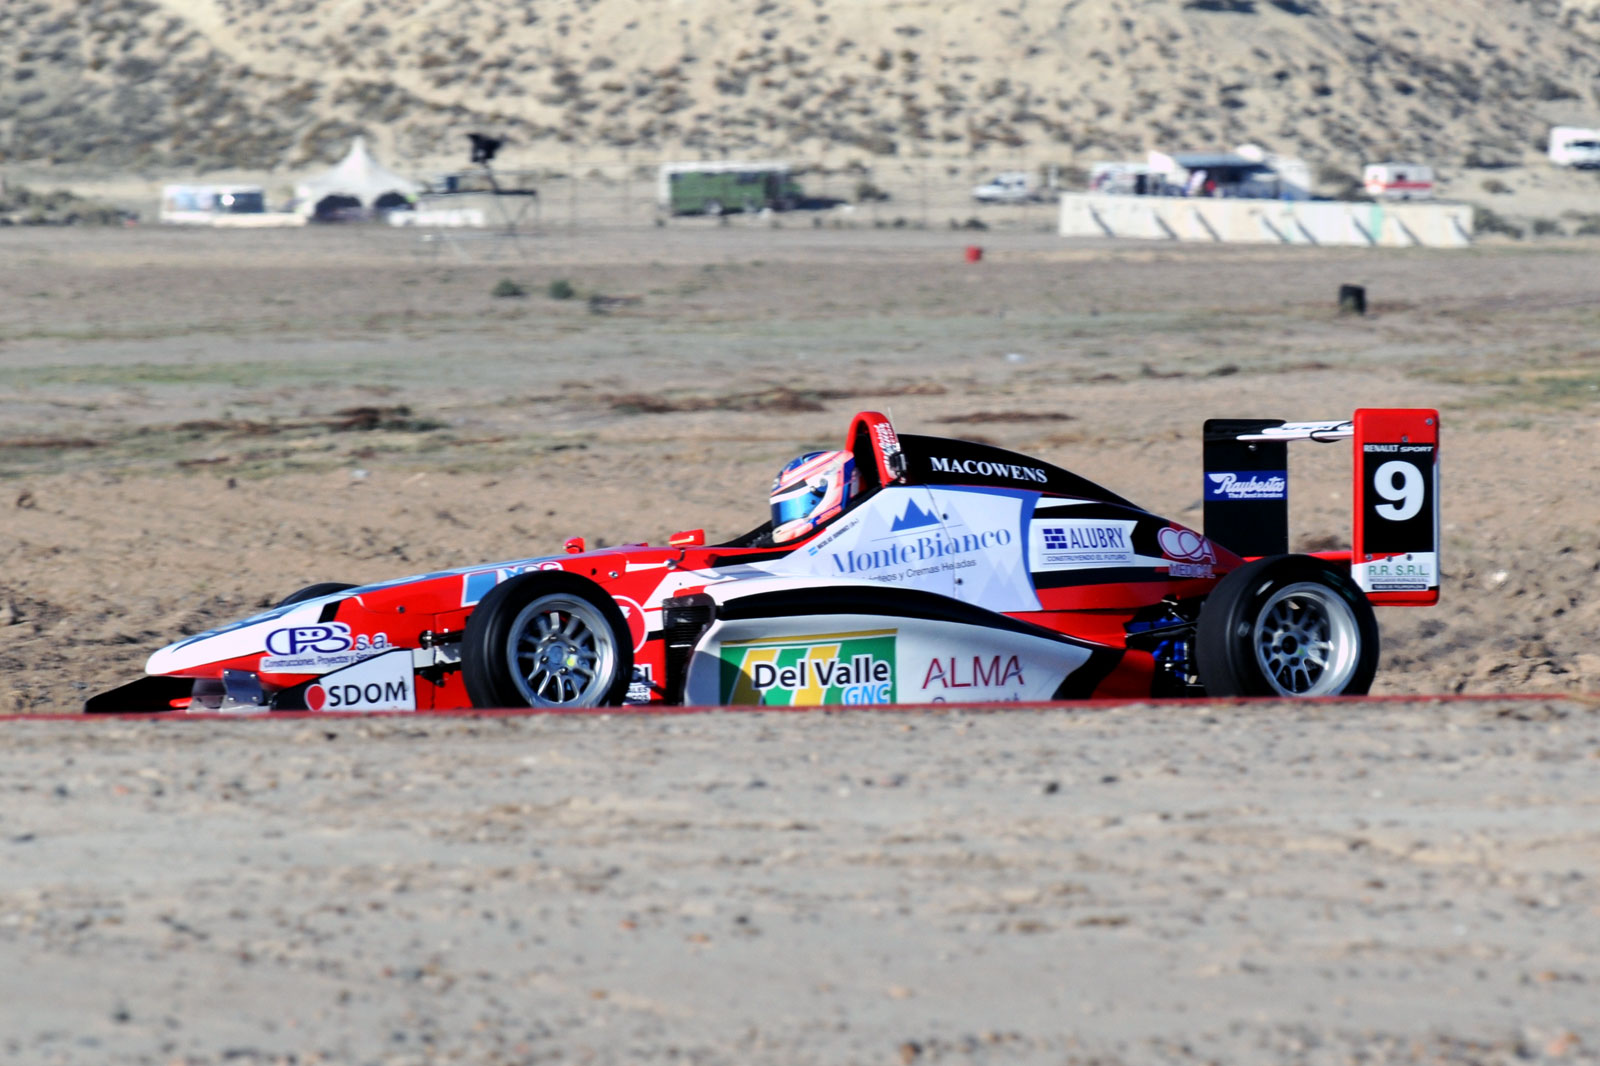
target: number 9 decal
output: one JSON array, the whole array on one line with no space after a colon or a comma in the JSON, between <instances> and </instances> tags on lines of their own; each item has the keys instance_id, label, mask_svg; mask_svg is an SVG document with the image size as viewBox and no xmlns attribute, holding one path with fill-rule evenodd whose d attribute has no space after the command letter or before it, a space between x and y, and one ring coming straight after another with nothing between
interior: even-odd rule
<instances>
[{"instance_id":1,"label":"number 9 decal","mask_svg":"<svg viewBox=\"0 0 1600 1066\"><path fill-rule=\"evenodd\" d=\"M1391 460L1380 465L1374 474L1373 489L1380 496L1391 503L1374 505L1374 510L1379 517L1392 521L1405 521L1417 515L1425 502L1426 486L1422 472L1417 466L1405 461Z\"/></svg>"}]
</instances>

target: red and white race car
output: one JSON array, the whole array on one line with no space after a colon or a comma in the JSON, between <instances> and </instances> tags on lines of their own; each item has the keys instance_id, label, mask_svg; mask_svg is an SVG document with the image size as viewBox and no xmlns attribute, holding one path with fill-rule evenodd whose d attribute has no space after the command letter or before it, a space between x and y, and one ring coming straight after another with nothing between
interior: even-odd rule
<instances>
[{"instance_id":1,"label":"red and white race car","mask_svg":"<svg viewBox=\"0 0 1600 1066\"><path fill-rule=\"evenodd\" d=\"M1379 659L1373 604L1431 606L1439 596L1438 414L1431 410L1377 409L1341 421L1210 420L1204 433L1204 533L1157 515L1048 462L981 443L897 433L883 414L856 414L845 441L857 488L841 511L794 540L775 545L771 522L723 544L707 545L700 530L674 535L665 546L634 544L588 552L576 538L559 554L445 571L367 586L312 585L267 612L179 641L151 655L146 677L89 699L87 711L362 711L657 704L778 706L1020 701L1098 697L1331 695L1367 692ZM1288 554L1288 442L1353 440L1353 551Z\"/></svg>"}]
</instances>

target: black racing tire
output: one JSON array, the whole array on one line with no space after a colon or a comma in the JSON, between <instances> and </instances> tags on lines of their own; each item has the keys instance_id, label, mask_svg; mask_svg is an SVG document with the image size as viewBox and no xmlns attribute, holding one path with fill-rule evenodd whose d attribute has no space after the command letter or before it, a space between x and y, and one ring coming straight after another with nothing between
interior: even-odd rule
<instances>
[{"instance_id":1,"label":"black racing tire","mask_svg":"<svg viewBox=\"0 0 1600 1066\"><path fill-rule=\"evenodd\" d=\"M461 663L464 683L473 706L483 708L514 707L585 707L621 705L632 681L633 655L629 626L616 601L595 583L577 575L554 571L534 571L500 583L483 598L468 618L461 644Z\"/></svg>"},{"instance_id":2,"label":"black racing tire","mask_svg":"<svg viewBox=\"0 0 1600 1066\"><path fill-rule=\"evenodd\" d=\"M335 582L321 582L306 586L288 595L278 602L274 607L279 608L332 594L338 592L360 587L354 584Z\"/></svg>"},{"instance_id":3,"label":"black racing tire","mask_svg":"<svg viewBox=\"0 0 1600 1066\"><path fill-rule=\"evenodd\" d=\"M1198 617L1195 649L1198 675L1208 696L1292 696L1359 695L1369 692L1379 659L1379 631L1371 604L1346 573L1321 560L1306 555L1281 555L1255 560L1226 575L1207 598Z\"/></svg>"}]
</instances>

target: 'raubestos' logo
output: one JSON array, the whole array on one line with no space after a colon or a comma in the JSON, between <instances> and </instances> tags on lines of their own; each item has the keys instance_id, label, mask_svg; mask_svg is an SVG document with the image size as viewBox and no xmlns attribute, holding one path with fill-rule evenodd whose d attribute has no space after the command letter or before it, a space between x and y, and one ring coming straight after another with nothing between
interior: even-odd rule
<instances>
[{"instance_id":1,"label":"'raubestos' logo","mask_svg":"<svg viewBox=\"0 0 1600 1066\"><path fill-rule=\"evenodd\" d=\"M1208 500L1282 500L1287 498L1287 480L1286 471L1247 471L1243 472L1207 472L1204 498Z\"/></svg>"},{"instance_id":2,"label":"'raubestos' logo","mask_svg":"<svg viewBox=\"0 0 1600 1066\"><path fill-rule=\"evenodd\" d=\"M724 642L720 648L720 702L726 704L780 706L815 706L835 704L879 704L896 702L895 662L896 631L891 629L741 642Z\"/></svg>"}]
</instances>

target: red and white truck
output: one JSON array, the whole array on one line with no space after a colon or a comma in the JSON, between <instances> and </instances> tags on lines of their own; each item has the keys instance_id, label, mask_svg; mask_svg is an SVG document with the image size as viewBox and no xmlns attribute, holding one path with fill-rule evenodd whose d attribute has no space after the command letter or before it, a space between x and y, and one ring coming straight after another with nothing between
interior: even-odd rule
<instances>
[{"instance_id":1,"label":"red and white truck","mask_svg":"<svg viewBox=\"0 0 1600 1066\"><path fill-rule=\"evenodd\" d=\"M1433 168L1422 164L1392 163L1367 164L1362 175L1366 192L1375 199L1387 200L1433 199L1435 188Z\"/></svg>"}]
</instances>

